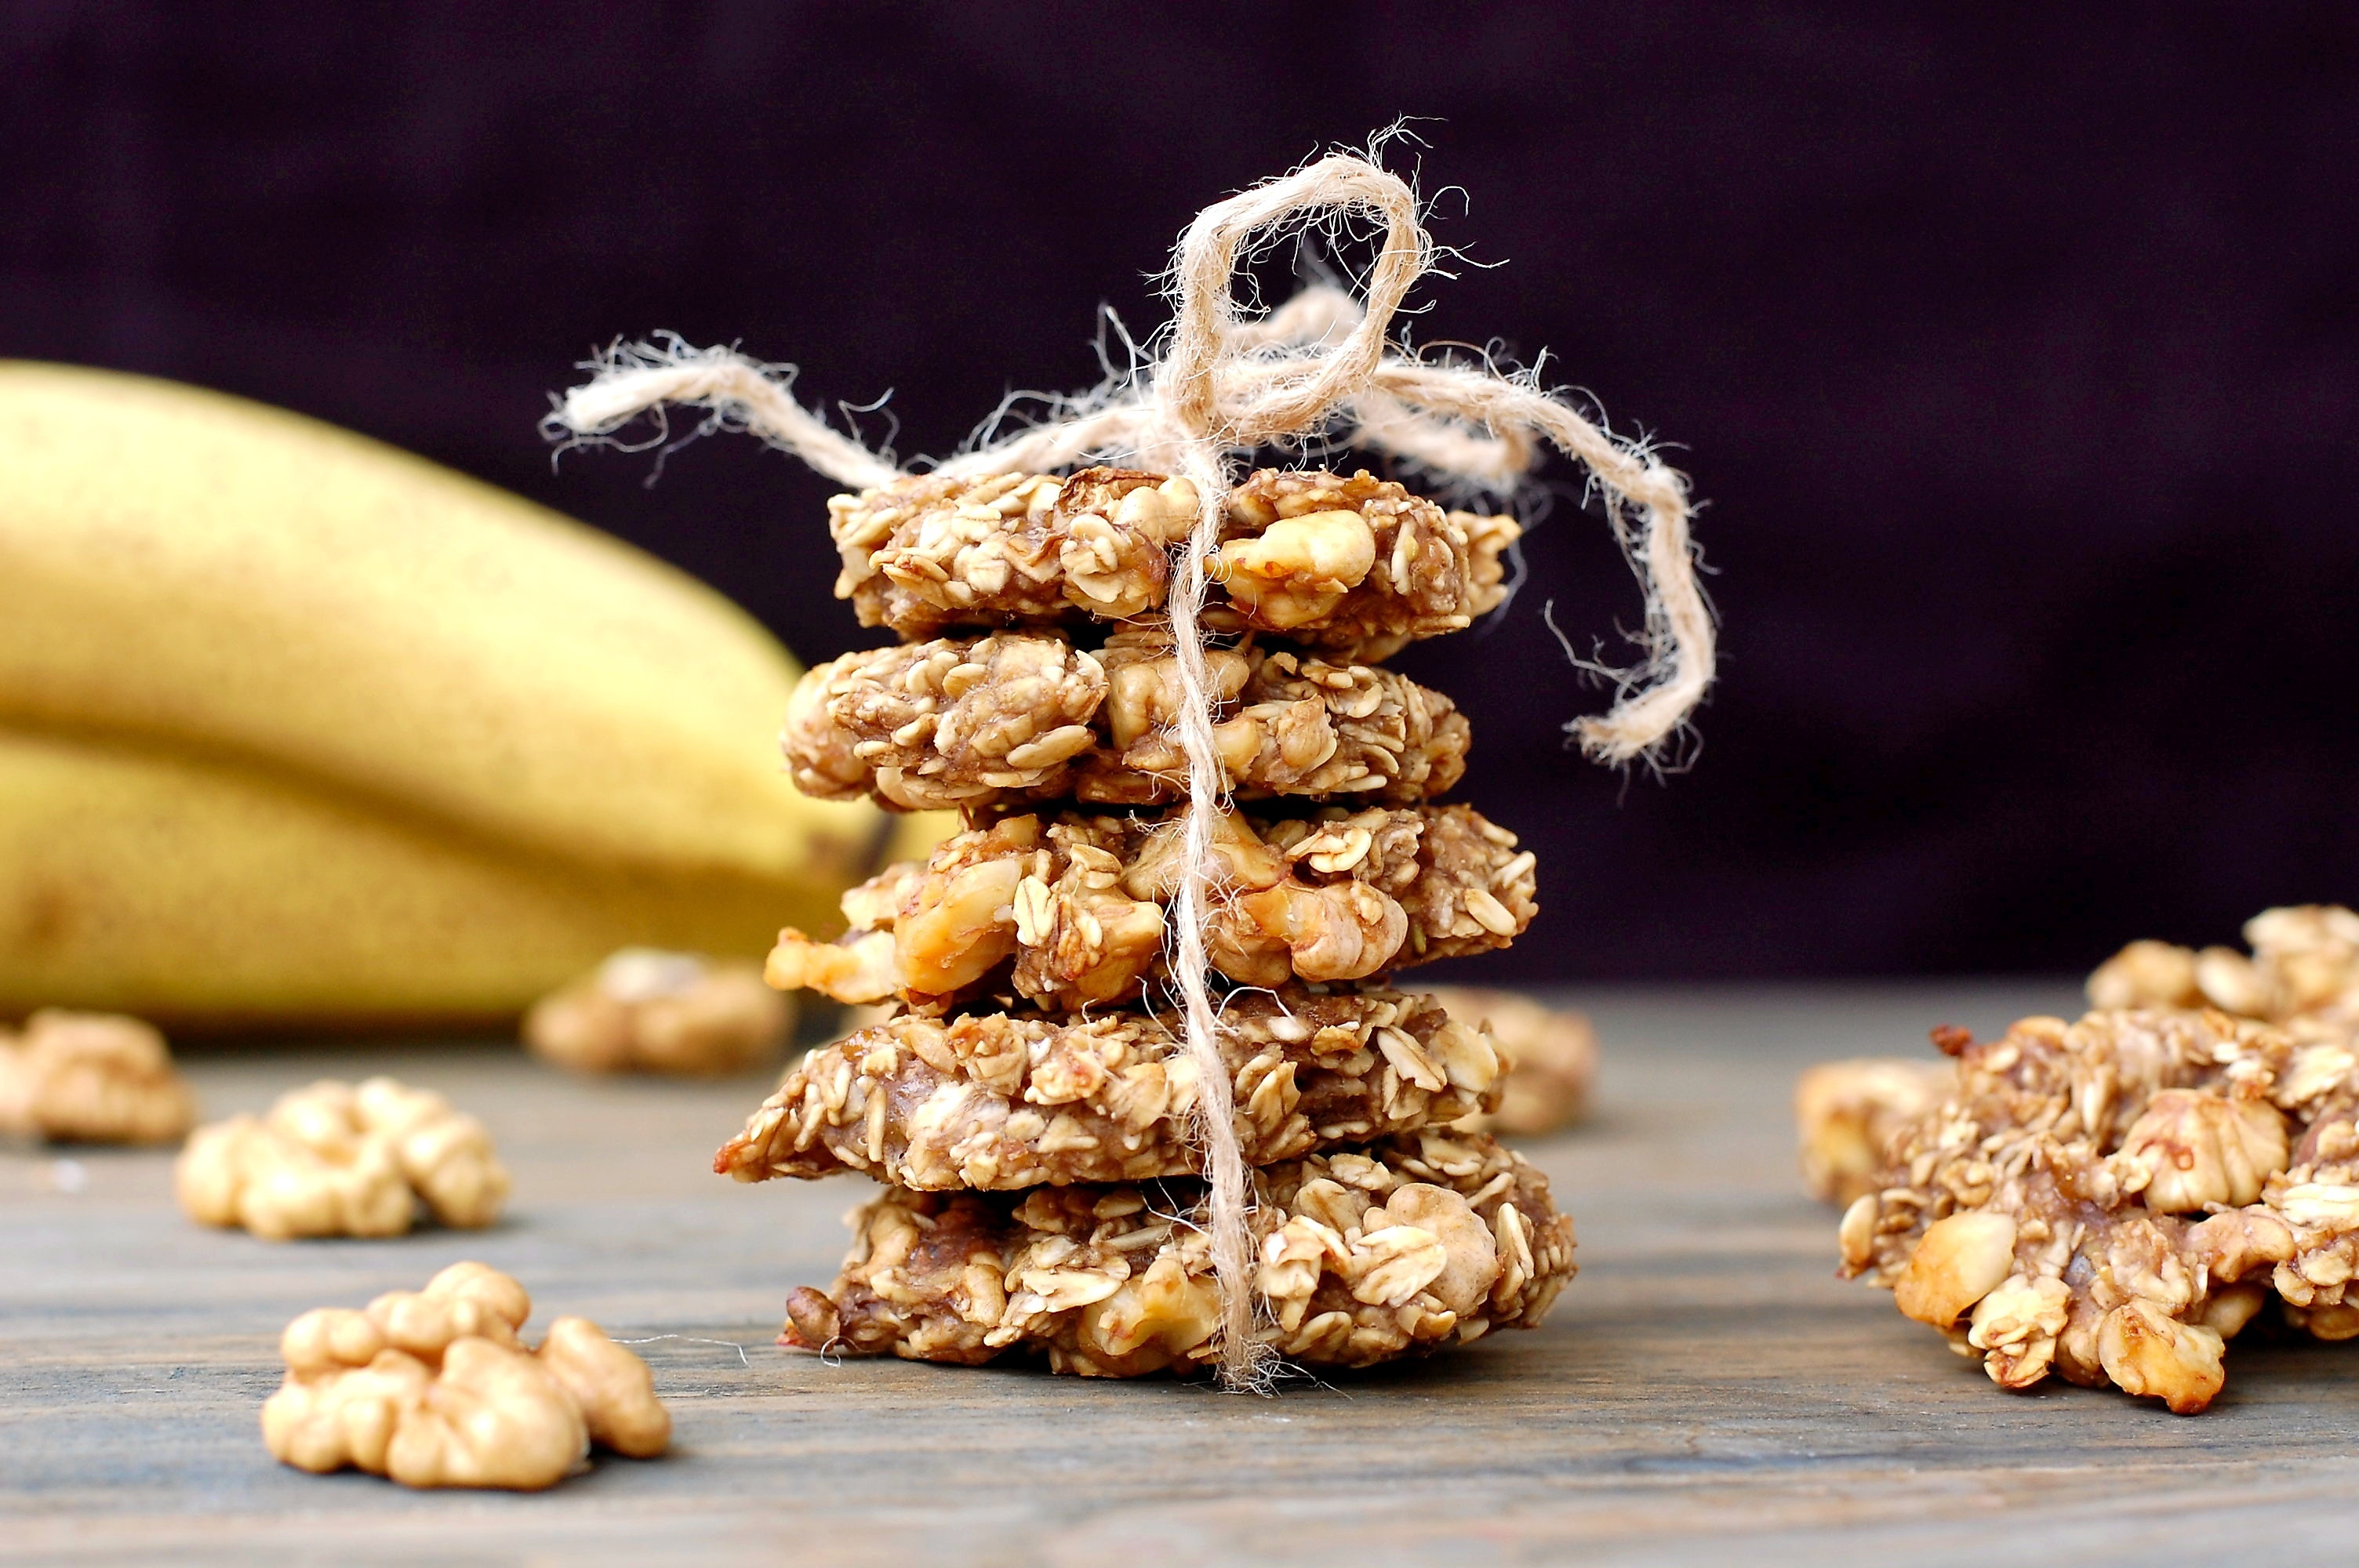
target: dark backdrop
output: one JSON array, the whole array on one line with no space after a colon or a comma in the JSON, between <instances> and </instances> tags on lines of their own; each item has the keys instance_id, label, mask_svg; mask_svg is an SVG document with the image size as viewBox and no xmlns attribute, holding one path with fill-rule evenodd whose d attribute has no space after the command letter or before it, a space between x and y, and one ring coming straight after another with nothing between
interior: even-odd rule
<instances>
[{"instance_id":1,"label":"dark backdrop","mask_svg":"<svg viewBox=\"0 0 2359 1568\"><path fill-rule=\"evenodd\" d=\"M1549 349L1617 422L1669 440L1695 481L1727 656L1695 768L1665 783L1599 771L1562 749L1560 721L1603 700L1567 669L1539 622L1543 600L1585 638L1636 616L1636 593L1594 522L1562 505L1530 543L1531 586L1501 625L1418 649L1402 662L1471 709L1479 738L1471 795L1540 851L1547 916L1495 977L1861 975L2085 966L2132 935L2218 941L2265 903L2359 897L2358 546L2349 494L2359 477L2359 26L2349 8L1832 5L1031 7L829 5L147 7L0 3L0 352L114 365L218 386L342 422L518 490L636 540L734 593L809 659L867 640L829 596L821 481L742 438L697 443L646 489L650 458L586 452L553 469L534 421L594 343L661 327L802 363L805 397L863 403L891 388L904 453L950 449L1007 388L1088 383L1098 305L1144 328L1159 319L1146 276L1199 206L1403 114L1419 116L1439 238L1502 266L1430 286L1419 336Z\"/></svg>"}]
</instances>

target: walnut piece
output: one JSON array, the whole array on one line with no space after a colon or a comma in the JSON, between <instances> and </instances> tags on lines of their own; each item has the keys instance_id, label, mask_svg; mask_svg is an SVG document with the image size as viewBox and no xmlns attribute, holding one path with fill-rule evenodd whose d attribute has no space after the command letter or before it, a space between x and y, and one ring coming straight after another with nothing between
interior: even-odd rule
<instances>
[{"instance_id":1,"label":"walnut piece","mask_svg":"<svg viewBox=\"0 0 2359 1568\"><path fill-rule=\"evenodd\" d=\"M806 795L836 800L869 794L889 807L915 810L1071 797L1098 805L1159 805L1184 798L1186 764L1172 728L1179 709L1179 678L1168 626L1159 621L1117 630L1095 654L1075 650L1060 633L1005 632L848 654L805 674L791 701L780 741L796 784ZM1462 775L1469 741L1468 723L1447 697L1386 669L1250 644L1207 654L1219 705L1213 736L1228 784L1240 798L1353 796L1386 803L1409 803L1448 791Z\"/></svg>"},{"instance_id":2,"label":"walnut piece","mask_svg":"<svg viewBox=\"0 0 2359 1568\"><path fill-rule=\"evenodd\" d=\"M1984 1354L1984 1366L1994 1382L2012 1390L2028 1388L2047 1376L2054 1362L2058 1338L2069 1321L2071 1292L2060 1279L2010 1275L1974 1305L1967 1344Z\"/></svg>"},{"instance_id":3,"label":"walnut piece","mask_svg":"<svg viewBox=\"0 0 2359 1568\"><path fill-rule=\"evenodd\" d=\"M748 1183L783 1175L815 1179L853 1168L907 1188L988 1190L1185 1175L1201 1169L1190 1123L1197 1103L1195 1064L1164 1022L1142 1012L1114 1012L1093 1018L1048 1018L987 1013L946 1020L902 1014L809 1054L715 1158L714 1170ZM1222 1050L1231 1070L1236 1127L1247 1162L1260 1165L1457 1119L1495 1102L1503 1065L1495 1041L1479 1024L1456 1020L1427 998L1375 989L1326 995L1291 989L1237 993L1225 1010Z\"/></svg>"},{"instance_id":4,"label":"walnut piece","mask_svg":"<svg viewBox=\"0 0 2359 1568\"><path fill-rule=\"evenodd\" d=\"M532 1307L517 1281L478 1262L460 1262L438 1273L420 1292L389 1292L363 1310L320 1308L294 1319L281 1337L286 1378L262 1409L265 1441L275 1458L315 1474L353 1467L415 1487L465 1487L535 1490L550 1487L582 1465L592 1442L632 1457L654 1457L668 1447L670 1423L643 1361L584 1318L558 1318L537 1353L517 1338Z\"/></svg>"},{"instance_id":5,"label":"walnut piece","mask_svg":"<svg viewBox=\"0 0 2359 1568\"><path fill-rule=\"evenodd\" d=\"M1096 467L1070 476L913 477L830 502L831 528L843 565L835 591L852 600L863 624L889 627L909 642L932 636L947 627L1039 625L1082 619L1127 621L1165 603L1173 550L1192 527L1199 500L1187 480ZM1217 632L1279 631L1301 644L1383 657L1410 640L1462 629L1504 598L1504 555L1520 533L1512 518L1451 513L1372 475L1263 470L1252 474L1227 500L1205 625Z\"/></svg>"},{"instance_id":6,"label":"walnut piece","mask_svg":"<svg viewBox=\"0 0 2359 1568\"><path fill-rule=\"evenodd\" d=\"M2283 1116L2265 1100L2229 1098L2209 1089L2165 1089L2156 1094L2123 1139L2121 1159L2147 1173L2143 1195L2147 1209L2158 1213L2204 1212L2210 1206L2241 1206L2259 1199L2267 1178L2288 1167L2289 1144Z\"/></svg>"},{"instance_id":7,"label":"walnut piece","mask_svg":"<svg viewBox=\"0 0 2359 1568\"><path fill-rule=\"evenodd\" d=\"M1579 1011L1549 1007L1520 993L1474 987L1440 986L1427 988L1430 998L1462 1022L1488 1027L1504 1059L1506 1069L1496 1108L1462 1119L1457 1125L1464 1130L1534 1138L1561 1130L1583 1117L1597 1069L1598 1044L1589 1019Z\"/></svg>"},{"instance_id":8,"label":"walnut piece","mask_svg":"<svg viewBox=\"0 0 2359 1568\"><path fill-rule=\"evenodd\" d=\"M594 1072L638 1071L679 1076L718 1076L744 1070L776 1054L793 1025L792 1003L765 982L762 970L751 964L644 948L626 948L614 953L592 974L557 990L535 1004L523 1022L523 1038L535 1054L568 1067Z\"/></svg>"},{"instance_id":9,"label":"walnut piece","mask_svg":"<svg viewBox=\"0 0 2359 1568\"><path fill-rule=\"evenodd\" d=\"M1947 1091L1955 1075L1948 1063L1907 1058L1856 1058L1822 1063L1806 1071L1797 1084L1794 1101L1802 1174L1806 1189L1818 1200L1847 1205L1876 1185L1887 1140L1898 1127L1922 1115Z\"/></svg>"},{"instance_id":10,"label":"walnut piece","mask_svg":"<svg viewBox=\"0 0 2359 1568\"><path fill-rule=\"evenodd\" d=\"M2008 1214L1986 1210L1973 1210L1949 1215L1928 1227L1894 1284L1895 1302L1904 1314L1933 1326L1947 1328L2011 1275L2018 1226Z\"/></svg>"},{"instance_id":11,"label":"walnut piece","mask_svg":"<svg viewBox=\"0 0 2359 1568\"><path fill-rule=\"evenodd\" d=\"M2224 1385L2223 1335L2200 1324L2178 1321L2149 1302L2132 1299L2107 1314L2098 1328L2098 1357L2106 1375L2127 1394L2161 1398L2175 1414L2200 1413Z\"/></svg>"},{"instance_id":12,"label":"walnut piece","mask_svg":"<svg viewBox=\"0 0 2359 1568\"><path fill-rule=\"evenodd\" d=\"M766 970L773 984L808 986L846 1004L897 1000L913 1010L939 1013L980 997L1011 992L1055 1011L1135 1001L1163 975L1165 912L1178 882L1177 816L1102 816L1016 815L943 840L922 868L898 865L844 898L849 929L832 944L819 944L792 928L782 933ZM1424 961L1506 946L1537 914L1535 858L1469 806L1348 809L1333 807L1269 823L1226 814L1215 849L1226 874L1206 935L1212 966L1241 985L1353 980Z\"/></svg>"},{"instance_id":13,"label":"walnut piece","mask_svg":"<svg viewBox=\"0 0 2359 1568\"><path fill-rule=\"evenodd\" d=\"M2274 1293L2291 1322L2323 1338L2359 1334L2359 1300L2345 1293L2359 1267L2359 1063L2349 1045L2203 1009L2095 1011L2071 1025L2053 1017L2020 1020L1999 1040L1974 1044L1957 1032L1957 1081L1937 1104L1898 1127L1883 1146L1884 1161L1839 1227L1844 1272L1892 1287L1904 1313L1950 1332L1968 1314L1971 1325L1959 1342L2005 1388L2028 1388L2049 1375L2160 1399L2180 1414L2200 1411L2221 1389L2223 1348Z\"/></svg>"},{"instance_id":14,"label":"walnut piece","mask_svg":"<svg viewBox=\"0 0 2359 1568\"><path fill-rule=\"evenodd\" d=\"M975 1365L1004 1356L1043 1357L1054 1371L1114 1377L1201 1371L1220 1357L1219 1314L1198 1181L1180 1179L1137 1185L1044 1185L1024 1195L887 1189L851 1218L856 1238L841 1275L828 1290L797 1289L780 1342L792 1347ZM1572 1222L1554 1208L1544 1177L1488 1136L1434 1130L1267 1166L1255 1172L1259 1201L1253 1212L1263 1337L1288 1359L1309 1366L1360 1367L1469 1343L1495 1327L1535 1327L1574 1271Z\"/></svg>"},{"instance_id":15,"label":"walnut piece","mask_svg":"<svg viewBox=\"0 0 2359 1568\"><path fill-rule=\"evenodd\" d=\"M380 1076L353 1085L326 1079L282 1096L264 1118L242 1115L196 1130L176 1163L175 1181L182 1208L201 1224L241 1227L267 1239L342 1236L386 1237L408 1233L422 1206L440 1225L479 1229L495 1222L510 1185L482 1123L454 1109L443 1097Z\"/></svg>"},{"instance_id":16,"label":"walnut piece","mask_svg":"<svg viewBox=\"0 0 2359 1568\"><path fill-rule=\"evenodd\" d=\"M1332 616L1347 593L1365 580L1375 560L1375 537L1370 524L1356 511L1341 509L1278 516L1256 535L1228 540L1207 565L1208 576L1225 588L1237 610L1256 625L1279 633L1321 622Z\"/></svg>"},{"instance_id":17,"label":"walnut piece","mask_svg":"<svg viewBox=\"0 0 2359 1568\"><path fill-rule=\"evenodd\" d=\"M0 1028L0 1131L53 1141L123 1144L167 1144L185 1136L195 1117L195 1098L175 1067L161 1033L134 1017L46 1010L32 1014L20 1036Z\"/></svg>"}]
</instances>

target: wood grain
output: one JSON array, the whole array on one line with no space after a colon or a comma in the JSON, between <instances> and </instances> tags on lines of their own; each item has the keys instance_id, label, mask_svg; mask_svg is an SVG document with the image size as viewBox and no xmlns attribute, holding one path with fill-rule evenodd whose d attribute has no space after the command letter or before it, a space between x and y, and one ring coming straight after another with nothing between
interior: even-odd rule
<instances>
[{"instance_id":1,"label":"wood grain","mask_svg":"<svg viewBox=\"0 0 2359 1568\"><path fill-rule=\"evenodd\" d=\"M1919 1049L1930 1022L1994 1028L2019 1011L2070 1010L2068 988L1589 995L1608 1051L1601 1109L1588 1129L1532 1148L1580 1223L1582 1273L1542 1331L1496 1336L1461 1356L1248 1400L1166 1382L1122 1384L789 1355L771 1346L786 1289L831 1277L857 1182L740 1187L708 1173L709 1156L766 1086L580 1081L496 1045L197 1056L189 1065L212 1114L254 1108L310 1076L385 1070L446 1090L491 1123L518 1178L511 1217L492 1233L279 1246L194 1228L171 1207L166 1156L75 1152L82 1190L60 1192L54 1152L0 1153L0 1556L42 1560L637 1562L713 1557L1075 1564L1266 1560L1303 1563L1886 1560L2122 1560L2347 1549L2359 1512L2359 1463L2348 1437L2359 1398L2359 1356L2256 1334L2235 1345L2226 1393L2201 1418L2078 1389L2008 1397L1874 1292L1833 1280L1832 1217L1798 1194L1786 1098L1799 1067L1823 1055ZM255 1411L277 1379L277 1330L304 1307L362 1302L469 1256L523 1278L547 1317L582 1312L643 1345L679 1432L675 1454L655 1464L613 1461L545 1496L416 1494L363 1476L309 1477L269 1461Z\"/></svg>"}]
</instances>

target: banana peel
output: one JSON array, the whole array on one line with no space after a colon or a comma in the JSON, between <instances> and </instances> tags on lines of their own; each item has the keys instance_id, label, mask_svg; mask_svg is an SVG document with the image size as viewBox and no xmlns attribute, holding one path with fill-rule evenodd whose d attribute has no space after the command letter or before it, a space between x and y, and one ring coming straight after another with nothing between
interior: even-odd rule
<instances>
[{"instance_id":1,"label":"banana peel","mask_svg":"<svg viewBox=\"0 0 2359 1568\"><path fill-rule=\"evenodd\" d=\"M505 492L332 427L212 392L109 373L0 361L0 1013L49 1005L114 1008L175 1021L342 1023L501 1019L621 945L644 944L757 957L782 924L830 923L835 896L864 870L884 823L869 807L804 800L783 774L772 741L798 669L780 646L728 600L637 550Z\"/></svg>"}]
</instances>

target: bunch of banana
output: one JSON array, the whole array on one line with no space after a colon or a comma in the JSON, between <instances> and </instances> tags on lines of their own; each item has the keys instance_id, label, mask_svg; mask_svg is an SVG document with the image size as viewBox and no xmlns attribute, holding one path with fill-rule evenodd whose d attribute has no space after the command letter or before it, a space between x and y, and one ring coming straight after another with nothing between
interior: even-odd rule
<instances>
[{"instance_id":1,"label":"bunch of banana","mask_svg":"<svg viewBox=\"0 0 2359 1568\"><path fill-rule=\"evenodd\" d=\"M347 1022L500 1018L625 944L760 956L783 925L830 921L834 896L868 864L883 823L869 808L805 801L786 779L772 742L797 672L782 648L726 599L627 546L510 495L354 435L223 395L109 373L0 362L0 1016L46 1005L125 1010L177 1021Z\"/></svg>"}]
</instances>

